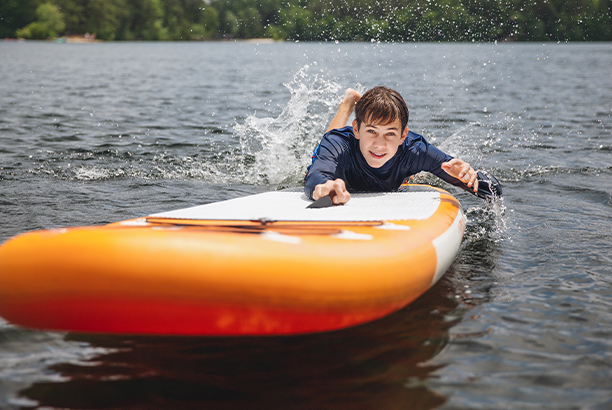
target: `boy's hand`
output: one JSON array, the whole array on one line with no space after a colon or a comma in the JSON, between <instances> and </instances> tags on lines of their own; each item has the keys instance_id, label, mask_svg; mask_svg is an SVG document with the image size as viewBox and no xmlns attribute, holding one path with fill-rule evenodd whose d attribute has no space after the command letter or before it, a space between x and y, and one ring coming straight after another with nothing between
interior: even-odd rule
<instances>
[{"instance_id":1,"label":"boy's hand","mask_svg":"<svg viewBox=\"0 0 612 410\"><path fill-rule=\"evenodd\" d=\"M455 158L447 162L441 164L442 169L450 175L458 179L467 184L467 186L473 188L474 193L478 193L478 188L477 175L476 171L471 167L469 163L457 158Z\"/></svg>"},{"instance_id":2,"label":"boy's hand","mask_svg":"<svg viewBox=\"0 0 612 410\"><path fill-rule=\"evenodd\" d=\"M352 113L354 111L356 103L360 100L361 96L361 94L355 90L351 88L347 88L345 92L343 101L342 101L341 105L345 105L345 107L349 109L349 113Z\"/></svg>"},{"instance_id":3,"label":"boy's hand","mask_svg":"<svg viewBox=\"0 0 612 410\"><path fill-rule=\"evenodd\" d=\"M339 178L335 180L330 180L323 184L320 184L315 187L313 194L313 199L317 200L322 197L328 195L332 198L332 202L337 205L347 203L350 199L350 193L346 189L345 182Z\"/></svg>"}]
</instances>

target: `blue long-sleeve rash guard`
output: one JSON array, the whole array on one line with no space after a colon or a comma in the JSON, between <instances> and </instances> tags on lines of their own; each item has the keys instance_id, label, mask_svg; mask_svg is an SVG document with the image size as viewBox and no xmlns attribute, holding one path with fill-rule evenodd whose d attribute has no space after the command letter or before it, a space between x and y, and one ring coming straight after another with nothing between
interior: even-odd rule
<instances>
[{"instance_id":1,"label":"blue long-sleeve rash guard","mask_svg":"<svg viewBox=\"0 0 612 410\"><path fill-rule=\"evenodd\" d=\"M361 191L376 191L380 192L397 190L408 177L422 171L427 171L439 177L450 184L460 187L472 194L474 190L458 179L448 174L441 168L441 164L453 158L427 142L422 136L410 131L395 155L380 168L374 168L368 165L359 148L359 141L355 138L352 126L348 126L340 129L334 129L325 134L313 157L313 161L305 180L305 192L311 200L316 185L323 184L329 180L342 179L350 192ZM503 195L501 186L495 177L483 171L477 171L479 187L477 195L482 198L490 198Z\"/></svg>"}]
</instances>

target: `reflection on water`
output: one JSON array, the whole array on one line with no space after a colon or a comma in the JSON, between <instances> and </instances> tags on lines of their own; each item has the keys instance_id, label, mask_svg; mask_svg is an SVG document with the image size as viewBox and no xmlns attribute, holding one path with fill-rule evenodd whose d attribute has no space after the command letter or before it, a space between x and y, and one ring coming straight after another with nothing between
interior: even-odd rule
<instances>
[{"instance_id":1,"label":"reflection on water","mask_svg":"<svg viewBox=\"0 0 612 410\"><path fill-rule=\"evenodd\" d=\"M22 396L46 406L57 408L115 408L130 409L145 408L270 409L290 408L311 409L330 408L363 409L432 408L445 402L445 398L427 387L426 381L439 366L426 363L447 344L449 329L462 317L454 295L456 291L448 280L443 280L413 305L378 321L346 330L322 334L288 337L242 338L173 338L105 336L69 334L67 339L105 348L111 352L94 358L88 363L62 363L50 366L64 381L60 383L51 381L39 382L20 392Z\"/></svg>"}]
</instances>

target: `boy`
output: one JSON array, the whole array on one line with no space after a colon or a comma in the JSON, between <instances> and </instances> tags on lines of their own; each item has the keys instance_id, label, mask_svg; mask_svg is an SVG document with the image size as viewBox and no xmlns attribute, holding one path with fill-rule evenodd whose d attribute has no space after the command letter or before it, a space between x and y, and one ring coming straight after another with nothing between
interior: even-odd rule
<instances>
[{"instance_id":1,"label":"boy","mask_svg":"<svg viewBox=\"0 0 612 410\"><path fill-rule=\"evenodd\" d=\"M395 191L410 176L422 171L428 171L450 183L472 192L482 198L490 198L502 195L501 186L496 178L483 171L476 171L466 162L457 158L453 158L431 145L421 136L409 131L407 125L409 113L405 102L399 93L386 87L374 87L362 96L355 90L347 89L345 95L320 144L316 149L313 160L305 179L305 194L315 200L327 195L331 197L334 204L346 204L350 199L350 191ZM346 126L347 120L355 110L355 119L351 126Z\"/></svg>"}]
</instances>

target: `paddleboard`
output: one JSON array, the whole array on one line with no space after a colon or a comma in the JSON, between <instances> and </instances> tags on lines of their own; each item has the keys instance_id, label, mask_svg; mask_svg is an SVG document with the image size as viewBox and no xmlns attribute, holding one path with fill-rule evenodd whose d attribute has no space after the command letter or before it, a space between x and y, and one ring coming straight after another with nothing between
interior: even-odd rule
<instances>
[{"instance_id":1,"label":"paddleboard","mask_svg":"<svg viewBox=\"0 0 612 410\"><path fill-rule=\"evenodd\" d=\"M355 193L346 205L315 209L306 209L311 202L300 189L275 191L104 225L34 231L16 236L0 246L0 316L17 325L34 328L65 331L125 334L182 335L286 335L337 330L377 319L406 306L434 285L449 267L459 250L465 226L465 218L458 201L444 190L423 185L404 185L398 192L378 193Z\"/></svg>"}]
</instances>

